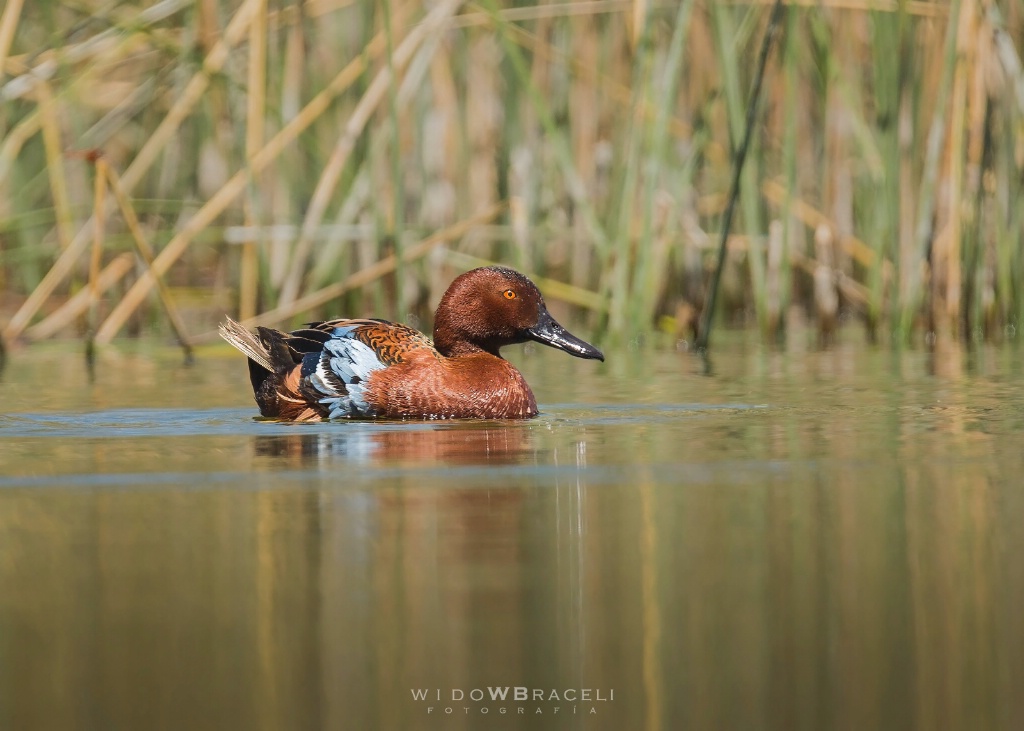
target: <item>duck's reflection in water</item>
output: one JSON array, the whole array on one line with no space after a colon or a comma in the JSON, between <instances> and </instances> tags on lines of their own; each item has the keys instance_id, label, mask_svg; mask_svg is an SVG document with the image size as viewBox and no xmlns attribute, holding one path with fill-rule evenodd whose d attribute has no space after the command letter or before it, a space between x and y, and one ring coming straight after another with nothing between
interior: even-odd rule
<instances>
[{"instance_id":1,"label":"duck's reflection in water","mask_svg":"<svg viewBox=\"0 0 1024 731\"><path fill-rule=\"evenodd\" d=\"M294 434L279 434L255 437L255 456L281 459L293 466L333 460L362 461L378 464L401 463L445 463L466 465L515 464L534 460L536 449L532 429L524 424L502 425L447 425L439 427L415 425L380 428L339 424L337 429L308 432L298 428Z\"/></svg>"}]
</instances>

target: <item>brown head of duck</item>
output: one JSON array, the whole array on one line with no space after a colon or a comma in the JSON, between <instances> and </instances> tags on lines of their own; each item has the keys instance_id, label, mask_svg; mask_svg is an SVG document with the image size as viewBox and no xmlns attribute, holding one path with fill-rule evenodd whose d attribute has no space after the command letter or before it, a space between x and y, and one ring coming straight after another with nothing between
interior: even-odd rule
<instances>
[{"instance_id":1,"label":"brown head of duck","mask_svg":"<svg viewBox=\"0 0 1024 731\"><path fill-rule=\"evenodd\" d=\"M451 357L482 351L498 357L500 347L532 340L564 351L579 358L604 360L604 355L598 349L568 332L551 316L539 291L532 281L517 271L506 267L492 266L472 270L461 275L454 280L442 298L436 311L434 330L434 345L440 354Z\"/></svg>"}]
</instances>

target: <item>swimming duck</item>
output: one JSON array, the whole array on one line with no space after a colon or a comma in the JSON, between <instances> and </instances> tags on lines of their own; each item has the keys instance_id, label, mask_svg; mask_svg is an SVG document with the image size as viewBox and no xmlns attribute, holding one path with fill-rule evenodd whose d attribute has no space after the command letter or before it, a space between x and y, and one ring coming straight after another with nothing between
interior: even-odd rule
<instances>
[{"instance_id":1,"label":"swimming duck","mask_svg":"<svg viewBox=\"0 0 1024 731\"><path fill-rule=\"evenodd\" d=\"M259 326L254 333L229 318L219 329L222 337L248 357L249 375L262 416L297 421L331 418L465 418L508 419L529 418L539 414L534 394L519 371L500 356L500 347L533 340L581 358L605 360L600 350L568 332L552 318L537 287L524 275L507 267L493 266L470 270L453 280L436 310L433 340L404 325L377 319L340 319L308 324L306 328L289 333Z\"/></svg>"}]
</instances>

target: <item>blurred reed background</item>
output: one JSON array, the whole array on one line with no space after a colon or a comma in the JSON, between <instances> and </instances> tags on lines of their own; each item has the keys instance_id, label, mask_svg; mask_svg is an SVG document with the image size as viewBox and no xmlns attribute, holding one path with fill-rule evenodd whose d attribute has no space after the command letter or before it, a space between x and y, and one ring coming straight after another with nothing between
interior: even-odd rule
<instances>
[{"instance_id":1,"label":"blurred reed background","mask_svg":"<svg viewBox=\"0 0 1024 731\"><path fill-rule=\"evenodd\" d=\"M177 332L182 341L203 339L225 312L270 324L288 324L323 315L426 319L454 273L482 262L505 262L537 277L548 298L565 302L610 340L660 328L687 338L701 311L753 72L770 7L764 0L594 0L537 4L402 0L219 0L103 1L6 0L0 19L0 307L6 341L85 333L102 343L123 332ZM843 320L863 322L870 336L1012 337L1024 314L1024 5L1017 0L791 0L766 74L756 132L744 172L720 301L720 322L758 325L767 336L809 319L827 336Z\"/></svg>"}]
</instances>

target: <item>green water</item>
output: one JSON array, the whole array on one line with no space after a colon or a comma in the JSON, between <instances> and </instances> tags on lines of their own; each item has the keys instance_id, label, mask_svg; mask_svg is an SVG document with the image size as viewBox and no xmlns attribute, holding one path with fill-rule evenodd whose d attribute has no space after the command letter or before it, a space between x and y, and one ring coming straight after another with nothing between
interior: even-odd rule
<instances>
[{"instance_id":1,"label":"green water","mask_svg":"<svg viewBox=\"0 0 1024 731\"><path fill-rule=\"evenodd\" d=\"M0 729L615 729L1021 729L1024 724L1024 360L1016 346L895 351L845 343L824 352L797 346L781 352L723 335L709 374L698 357L674 350L612 350L605 364L573 360L555 351L509 349L536 392L543 414L530 422L287 425L256 421L243 362L225 349L200 354L198 367L184 368L173 349L105 349L93 384L86 377L77 345L13 352L0 386ZM528 688L529 700L490 701L488 688Z\"/></svg>"}]
</instances>

